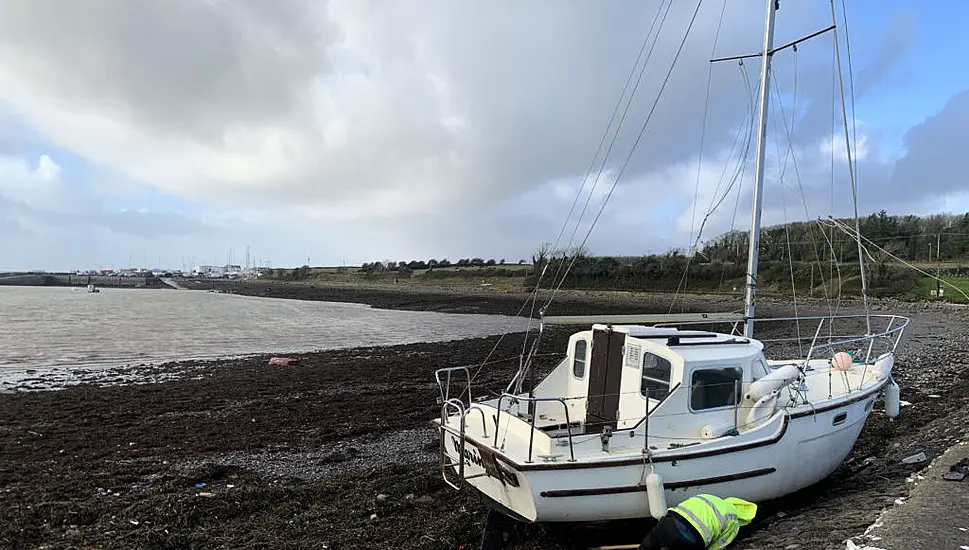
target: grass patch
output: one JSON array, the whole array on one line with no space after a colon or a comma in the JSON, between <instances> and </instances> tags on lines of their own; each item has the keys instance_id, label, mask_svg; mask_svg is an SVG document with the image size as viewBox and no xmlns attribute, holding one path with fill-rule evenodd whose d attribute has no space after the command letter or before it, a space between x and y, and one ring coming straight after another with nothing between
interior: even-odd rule
<instances>
[{"instance_id":1,"label":"grass patch","mask_svg":"<svg viewBox=\"0 0 969 550\"><path fill-rule=\"evenodd\" d=\"M923 277L919 279L918 291L920 298L924 298L933 299L932 292L936 290L938 283L936 280L928 277ZM969 277L963 276L949 276L940 278L950 285L954 286L969 296ZM967 302L966 297L951 286L944 285L944 299L947 301L963 303Z\"/></svg>"}]
</instances>

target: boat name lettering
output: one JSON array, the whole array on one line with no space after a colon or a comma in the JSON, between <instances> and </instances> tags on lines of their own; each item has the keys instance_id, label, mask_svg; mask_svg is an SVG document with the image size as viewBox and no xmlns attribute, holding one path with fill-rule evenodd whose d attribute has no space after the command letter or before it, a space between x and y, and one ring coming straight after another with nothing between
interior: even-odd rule
<instances>
[{"instance_id":1,"label":"boat name lettering","mask_svg":"<svg viewBox=\"0 0 969 550\"><path fill-rule=\"evenodd\" d=\"M482 452L476 447L472 445L465 445L464 450L464 460L476 465L485 470L486 475L494 478L506 484L516 488L520 486L519 482L515 473L509 470L495 459L494 455ZM459 439L452 435L451 438L452 445L456 453L461 453L461 447Z\"/></svg>"}]
</instances>

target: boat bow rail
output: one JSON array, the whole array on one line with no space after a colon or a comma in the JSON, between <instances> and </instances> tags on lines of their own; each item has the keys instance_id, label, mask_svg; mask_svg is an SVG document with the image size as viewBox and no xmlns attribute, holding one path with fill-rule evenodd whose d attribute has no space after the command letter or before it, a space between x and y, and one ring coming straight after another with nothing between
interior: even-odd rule
<instances>
[{"instance_id":1,"label":"boat bow rail","mask_svg":"<svg viewBox=\"0 0 969 550\"><path fill-rule=\"evenodd\" d=\"M757 324L768 323L796 323L817 321L818 324L813 336L798 336L783 338L763 338L759 340L764 343L797 342L811 341L804 360L805 364L820 352L826 350L833 355L838 348L860 343L867 342L864 358L864 362L871 362L873 354L877 356L883 353L893 353L910 321L907 317L887 314L868 315L860 314L793 317L784 317L757 319ZM866 326L879 322L883 323L884 328L876 330L844 334L835 334L836 323L859 322L865 321ZM828 326L828 334L822 338L824 326Z\"/></svg>"}]
</instances>

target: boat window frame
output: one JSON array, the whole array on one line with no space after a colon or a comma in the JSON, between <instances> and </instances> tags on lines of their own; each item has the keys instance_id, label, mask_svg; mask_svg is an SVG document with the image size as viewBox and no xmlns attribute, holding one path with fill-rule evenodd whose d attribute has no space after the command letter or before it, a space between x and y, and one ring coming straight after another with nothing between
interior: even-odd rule
<instances>
[{"instance_id":1,"label":"boat window frame","mask_svg":"<svg viewBox=\"0 0 969 550\"><path fill-rule=\"evenodd\" d=\"M691 413L704 413L716 411L732 410L738 407L740 403L740 399L743 393L744 370L740 364L712 364L708 365L697 366L691 369L689 380L687 405ZM736 380L740 382L739 390L735 384L734 404L731 404L697 409L693 407L694 385L694 378L697 373L711 370L733 370L739 372L739 378Z\"/></svg>"},{"instance_id":2,"label":"boat window frame","mask_svg":"<svg viewBox=\"0 0 969 550\"><path fill-rule=\"evenodd\" d=\"M762 376L766 376L770 374L773 370L763 355L759 355L752 363L751 374L753 379L754 374L754 366L757 365L763 372ZM760 379L759 378L754 378L755 379Z\"/></svg>"},{"instance_id":3,"label":"boat window frame","mask_svg":"<svg viewBox=\"0 0 969 550\"><path fill-rule=\"evenodd\" d=\"M646 349L642 349L641 353L639 369L640 373L640 395L647 399L655 399L659 401L665 400L672 393L672 385L673 363L670 359ZM644 392L646 379L655 382L664 382L664 380L652 377L647 377L645 373L647 357L654 357L666 363L668 375L667 379L665 380L666 386L665 394L660 397L659 394L653 394L651 389L648 394Z\"/></svg>"},{"instance_id":4,"label":"boat window frame","mask_svg":"<svg viewBox=\"0 0 969 550\"><path fill-rule=\"evenodd\" d=\"M580 338L575 340L572 346L572 350L571 357L572 361L571 370L573 378L580 380L585 380L588 372L589 354L589 350L590 346L588 341L584 338ZM582 368L582 373L579 375L576 374L577 356L577 350L580 343L584 346L581 360Z\"/></svg>"}]
</instances>

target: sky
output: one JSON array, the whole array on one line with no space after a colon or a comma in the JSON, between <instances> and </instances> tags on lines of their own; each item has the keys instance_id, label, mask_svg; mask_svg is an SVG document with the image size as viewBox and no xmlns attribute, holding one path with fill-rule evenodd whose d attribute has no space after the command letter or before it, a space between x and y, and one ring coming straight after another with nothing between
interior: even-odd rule
<instances>
[{"instance_id":1,"label":"sky","mask_svg":"<svg viewBox=\"0 0 969 550\"><path fill-rule=\"evenodd\" d=\"M274 266L358 264L371 261L479 257L514 261L529 257L544 241L565 249L581 244L595 218L585 248L592 254L638 255L688 247L728 230L749 228L754 147L746 147L760 69L759 59L710 64L711 57L755 53L763 46L764 0L702 0L601 1L259 0L0 0L0 270L141 267L188 268L198 264L245 263ZM836 1L838 30L856 164L859 211L901 213L968 212L969 71L960 70L969 39L963 28L969 4L874 0ZM763 213L764 224L849 215L853 206L830 32L774 55ZM787 43L831 24L830 4L823 0L781 0L774 45ZM596 152L610 122L631 71L638 85L608 157ZM632 71L644 43L645 72Z\"/></svg>"}]
</instances>

